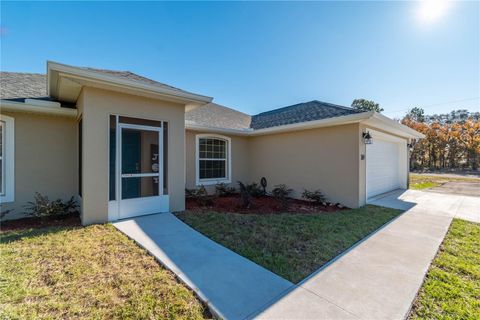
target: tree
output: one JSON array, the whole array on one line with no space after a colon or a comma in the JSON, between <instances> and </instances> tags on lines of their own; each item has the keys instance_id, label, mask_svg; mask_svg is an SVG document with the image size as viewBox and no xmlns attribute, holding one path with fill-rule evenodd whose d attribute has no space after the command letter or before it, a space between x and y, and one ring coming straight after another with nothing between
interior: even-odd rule
<instances>
[{"instance_id":1,"label":"tree","mask_svg":"<svg viewBox=\"0 0 480 320\"><path fill-rule=\"evenodd\" d=\"M360 111L374 111L379 113L383 111L384 109L380 107L381 106L377 103L371 100L361 99L356 99L352 102L351 107L353 108Z\"/></svg>"},{"instance_id":2,"label":"tree","mask_svg":"<svg viewBox=\"0 0 480 320\"><path fill-rule=\"evenodd\" d=\"M478 170L480 163L480 122L478 112L469 112L466 110L459 110L444 114L440 114L427 116L417 110L412 109L404 118L401 122L415 130L424 134L425 138L419 140L412 143L412 148L410 160L410 167L413 169L433 169L460 168ZM424 123L416 120L421 120L420 116L424 116Z\"/></svg>"},{"instance_id":3,"label":"tree","mask_svg":"<svg viewBox=\"0 0 480 320\"><path fill-rule=\"evenodd\" d=\"M419 122L425 122L425 116L424 111L423 109L418 107L414 107L407 113L406 117L414 121Z\"/></svg>"}]
</instances>

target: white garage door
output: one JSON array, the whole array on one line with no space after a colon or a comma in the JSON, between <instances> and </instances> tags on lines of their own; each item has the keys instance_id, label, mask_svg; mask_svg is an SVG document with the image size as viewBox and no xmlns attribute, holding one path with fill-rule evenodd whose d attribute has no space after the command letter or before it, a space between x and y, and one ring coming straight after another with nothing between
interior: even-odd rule
<instances>
[{"instance_id":1,"label":"white garage door","mask_svg":"<svg viewBox=\"0 0 480 320\"><path fill-rule=\"evenodd\" d=\"M406 188L406 141L399 140L392 136L390 140L388 135L380 134L375 134L370 131L373 137L373 143L366 146L366 187L367 199L386 192L401 188Z\"/></svg>"}]
</instances>

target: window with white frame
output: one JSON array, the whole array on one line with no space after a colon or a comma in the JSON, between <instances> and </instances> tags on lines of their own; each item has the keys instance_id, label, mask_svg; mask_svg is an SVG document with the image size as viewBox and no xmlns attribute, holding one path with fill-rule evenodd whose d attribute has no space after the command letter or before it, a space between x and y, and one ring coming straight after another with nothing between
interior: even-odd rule
<instances>
[{"instance_id":1,"label":"window with white frame","mask_svg":"<svg viewBox=\"0 0 480 320\"><path fill-rule=\"evenodd\" d=\"M197 185L202 184L213 184L221 182L230 183L230 138L216 135L197 135L197 162L196 166L197 170Z\"/></svg>"},{"instance_id":2,"label":"window with white frame","mask_svg":"<svg viewBox=\"0 0 480 320\"><path fill-rule=\"evenodd\" d=\"M14 145L14 118L3 115L0 115L0 202L10 202L14 200Z\"/></svg>"}]
</instances>

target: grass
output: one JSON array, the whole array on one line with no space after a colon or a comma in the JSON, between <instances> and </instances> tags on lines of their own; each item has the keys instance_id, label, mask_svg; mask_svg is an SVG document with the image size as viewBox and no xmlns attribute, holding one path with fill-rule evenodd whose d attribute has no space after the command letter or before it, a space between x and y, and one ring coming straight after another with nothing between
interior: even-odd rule
<instances>
[{"instance_id":1,"label":"grass","mask_svg":"<svg viewBox=\"0 0 480 320\"><path fill-rule=\"evenodd\" d=\"M206 314L204 308L191 291L177 281L173 274L159 265L154 259L111 225L95 225L83 228L54 227L42 229L6 232L0 235L0 319L64 319L77 318L99 319L122 318L151 319L155 318L168 319L202 319Z\"/></svg>"},{"instance_id":2,"label":"grass","mask_svg":"<svg viewBox=\"0 0 480 320\"><path fill-rule=\"evenodd\" d=\"M412 189L419 190L431 188L436 187L448 182L471 182L480 181L480 179L476 178L466 177L456 177L437 175L430 175L410 173L409 178L410 176L410 188Z\"/></svg>"},{"instance_id":3,"label":"grass","mask_svg":"<svg viewBox=\"0 0 480 320\"><path fill-rule=\"evenodd\" d=\"M439 186L441 184L431 181L423 181L425 182L420 182L412 184L410 188L413 189L418 190L427 189Z\"/></svg>"},{"instance_id":4,"label":"grass","mask_svg":"<svg viewBox=\"0 0 480 320\"><path fill-rule=\"evenodd\" d=\"M306 214L270 214L266 215L222 213L195 213L186 211L176 214L179 218L206 236L292 282L298 282L372 232L401 213L399 210L373 206L366 206L361 208L330 213Z\"/></svg>"},{"instance_id":5,"label":"grass","mask_svg":"<svg viewBox=\"0 0 480 320\"><path fill-rule=\"evenodd\" d=\"M480 319L480 224L454 219L441 247L428 272L410 315L409 319Z\"/></svg>"}]
</instances>

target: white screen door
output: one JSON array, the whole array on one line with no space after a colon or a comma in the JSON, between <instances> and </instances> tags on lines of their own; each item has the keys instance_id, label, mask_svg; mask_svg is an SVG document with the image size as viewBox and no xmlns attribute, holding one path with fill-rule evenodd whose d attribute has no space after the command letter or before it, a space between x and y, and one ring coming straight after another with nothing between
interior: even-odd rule
<instances>
[{"instance_id":1,"label":"white screen door","mask_svg":"<svg viewBox=\"0 0 480 320\"><path fill-rule=\"evenodd\" d=\"M117 134L119 160L117 163L117 192L116 199L118 199L118 218L122 219L136 216L163 212L167 212L169 208L168 203L168 196L163 194L163 128L159 127L125 123L119 123Z\"/></svg>"}]
</instances>

